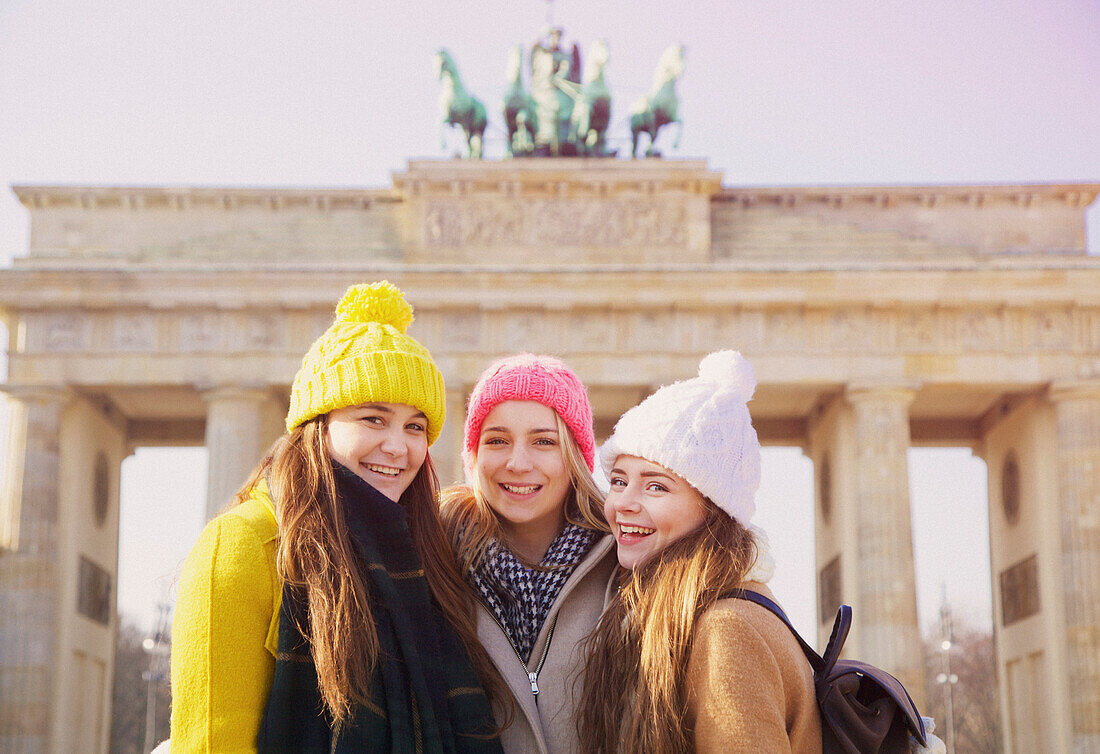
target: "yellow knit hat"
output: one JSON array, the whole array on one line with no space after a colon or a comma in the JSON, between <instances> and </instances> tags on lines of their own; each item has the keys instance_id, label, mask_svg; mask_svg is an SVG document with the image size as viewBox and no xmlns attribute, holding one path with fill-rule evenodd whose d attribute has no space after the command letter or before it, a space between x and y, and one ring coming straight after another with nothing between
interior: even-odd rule
<instances>
[{"instance_id":1,"label":"yellow knit hat","mask_svg":"<svg viewBox=\"0 0 1100 754\"><path fill-rule=\"evenodd\" d=\"M413 309L399 289L387 281L350 287L337 306L335 322L310 347L294 380L286 426L288 431L315 417L336 409L371 402L400 403L416 407L427 416L427 434L429 446L439 436L445 417L445 388L443 378L427 349L404 332L413 320Z\"/></svg>"}]
</instances>

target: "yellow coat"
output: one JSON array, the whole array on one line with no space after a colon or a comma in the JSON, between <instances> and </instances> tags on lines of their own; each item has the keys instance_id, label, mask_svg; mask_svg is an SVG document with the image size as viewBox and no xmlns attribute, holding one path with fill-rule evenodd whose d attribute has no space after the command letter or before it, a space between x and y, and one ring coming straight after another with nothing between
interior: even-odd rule
<instances>
[{"instance_id":1,"label":"yellow coat","mask_svg":"<svg viewBox=\"0 0 1100 754\"><path fill-rule=\"evenodd\" d=\"M185 562L180 579L172 631L171 679L172 687L171 739L173 751L227 754L256 751L256 739L273 678L282 587L275 565L278 531L273 504L265 484L259 484L249 500L208 522Z\"/></svg>"}]
</instances>

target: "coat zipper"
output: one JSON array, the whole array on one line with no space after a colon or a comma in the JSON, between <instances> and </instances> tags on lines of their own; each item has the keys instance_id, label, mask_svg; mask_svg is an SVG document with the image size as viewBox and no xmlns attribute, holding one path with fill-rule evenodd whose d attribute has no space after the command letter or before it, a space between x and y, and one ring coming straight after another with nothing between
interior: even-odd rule
<instances>
[{"instance_id":1,"label":"coat zipper","mask_svg":"<svg viewBox=\"0 0 1100 754\"><path fill-rule=\"evenodd\" d=\"M537 699L539 692L538 677L546 660L552 640L558 617L558 613L556 613L549 627L543 652L534 671L530 671L527 664L519 653L500 620L496 616L486 605L486 610L500 628L527 676L531 686L531 694Z\"/></svg>"}]
</instances>

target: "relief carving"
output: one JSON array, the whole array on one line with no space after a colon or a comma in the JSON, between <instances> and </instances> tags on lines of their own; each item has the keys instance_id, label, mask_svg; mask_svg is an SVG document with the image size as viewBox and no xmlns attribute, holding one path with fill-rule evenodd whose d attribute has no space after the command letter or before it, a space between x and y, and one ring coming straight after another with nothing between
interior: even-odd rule
<instances>
[{"instance_id":1,"label":"relief carving","mask_svg":"<svg viewBox=\"0 0 1100 754\"><path fill-rule=\"evenodd\" d=\"M577 350L592 351L598 352L611 350L613 333L611 328L604 325L600 320L599 315L593 316L584 312L569 315L565 332L571 347Z\"/></svg>"},{"instance_id":2,"label":"relief carving","mask_svg":"<svg viewBox=\"0 0 1100 754\"><path fill-rule=\"evenodd\" d=\"M437 200L429 203L425 213L424 239L427 246L498 246L517 245L544 246L675 246L687 243L686 210L682 203L651 200L604 200L596 201L576 199L528 200L499 199L492 201L469 201Z\"/></svg>"},{"instance_id":3,"label":"relief carving","mask_svg":"<svg viewBox=\"0 0 1100 754\"><path fill-rule=\"evenodd\" d=\"M283 347L283 337L282 318L274 314L253 314L246 316L243 326L240 330L241 347L247 350L268 350Z\"/></svg>"},{"instance_id":4,"label":"relief carving","mask_svg":"<svg viewBox=\"0 0 1100 754\"><path fill-rule=\"evenodd\" d=\"M996 312L967 312L962 315L959 328L960 344L967 349L982 349L986 350L999 349L1003 345L1001 319Z\"/></svg>"},{"instance_id":5,"label":"relief carving","mask_svg":"<svg viewBox=\"0 0 1100 754\"><path fill-rule=\"evenodd\" d=\"M88 618L105 626L109 625L113 606L112 591L112 578L109 572L83 555L79 556L77 599L77 611Z\"/></svg>"},{"instance_id":6,"label":"relief carving","mask_svg":"<svg viewBox=\"0 0 1100 754\"><path fill-rule=\"evenodd\" d=\"M60 314L47 316L41 321L42 329L41 345L44 351L80 351L87 350L89 345L88 328L88 322L77 314Z\"/></svg>"},{"instance_id":7,"label":"relief carving","mask_svg":"<svg viewBox=\"0 0 1100 754\"><path fill-rule=\"evenodd\" d=\"M830 342L832 347L839 350L867 350L871 344L869 336L870 326L865 312L854 310L842 310L833 313L830 318Z\"/></svg>"},{"instance_id":8,"label":"relief carving","mask_svg":"<svg viewBox=\"0 0 1100 754\"><path fill-rule=\"evenodd\" d=\"M936 346L936 316L934 311L928 310L911 310L900 313L898 320L898 344L903 348L928 349Z\"/></svg>"},{"instance_id":9,"label":"relief carving","mask_svg":"<svg viewBox=\"0 0 1100 754\"><path fill-rule=\"evenodd\" d=\"M186 314L181 317L179 323L179 347L181 351L190 352L212 351L218 349L220 337L219 320L218 314L211 312Z\"/></svg>"},{"instance_id":10,"label":"relief carving","mask_svg":"<svg viewBox=\"0 0 1100 754\"><path fill-rule=\"evenodd\" d=\"M112 343L114 350L123 352L146 351L154 350L156 345L156 318L147 314L125 314L114 317L114 323Z\"/></svg>"},{"instance_id":11,"label":"relief carving","mask_svg":"<svg viewBox=\"0 0 1100 754\"><path fill-rule=\"evenodd\" d=\"M999 573L1002 613L1002 625L1006 627L1038 613L1041 607L1037 560L1037 556L1033 555Z\"/></svg>"},{"instance_id":12,"label":"relief carving","mask_svg":"<svg viewBox=\"0 0 1100 754\"><path fill-rule=\"evenodd\" d=\"M1034 312L1035 324L1035 345L1040 348L1063 349L1068 348L1072 342L1073 326L1072 319L1068 311L1059 309Z\"/></svg>"},{"instance_id":13,"label":"relief carving","mask_svg":"<svg viewBox=\"0 0 1100 754\"><path fill-rule=\"evenodd\" d=\"M773 344L781 348L802 347L805 343L805 322L801 311L776 311L767 313L765 320L766 343Z\"/></svg>"},{"instance_id":14,"label":"relief carving","mask_svg":"<svg viewBox=\"0 0 1100 754\"><path fill-rule=\"evenodd\" d=\"M665 325L665 321L663 317L653 312L638 312L632 319L632 342L631 347L638 350L643 350L652 347L654 343L669 343L668 329Z\"/></svg>"}]
</instances>

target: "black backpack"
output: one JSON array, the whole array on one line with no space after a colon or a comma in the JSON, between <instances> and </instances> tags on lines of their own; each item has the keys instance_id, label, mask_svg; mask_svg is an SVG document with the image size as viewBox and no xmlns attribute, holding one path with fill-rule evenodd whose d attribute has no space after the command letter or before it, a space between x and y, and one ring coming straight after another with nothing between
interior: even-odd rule
<instances>
[{"instance_id":1,"label":"black backpack","mask_svg":"<svg viewBox=\"0 0 1100 754\"><path fill-rule=\"evenodd\" d=\"M785 623L800 645L813 670L816 696L821 716L824 754L871 754L877 752L885 754L908 754L910 733L922 746L927 746L924 726L917 708L902 684L892 675L881 669L859 661L838 659L853 620L851 607L843 604L838 610L831 635L823 655L819 656L798 634L781 608L767 597L750 590L739 590L730 596L753 602L771 611Z\"/></svg>"}]
</instances>

